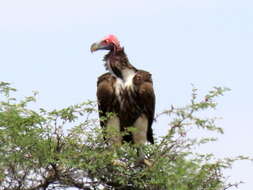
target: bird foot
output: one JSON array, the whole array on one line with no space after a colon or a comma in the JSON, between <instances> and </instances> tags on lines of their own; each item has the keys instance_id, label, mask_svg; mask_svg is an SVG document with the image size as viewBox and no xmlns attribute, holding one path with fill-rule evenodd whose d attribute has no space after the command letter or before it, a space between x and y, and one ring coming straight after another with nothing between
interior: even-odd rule
<instances>
[{"instance_id":1,"label":"bird foot","mask_svg":"<svg viewBox=\"0 0 253 190\"><path fill-rule=\"evenodd\" d=\"M118 160L113 160L112 163L113 166L116 166L127 167L126 163L122 161Z\"/></svg>"},{"instance_id":2,"label":"bird foot","mask_svg":"<svg viewBox=\"0 0 253 190\"><path fill-rule=\"evenodd\" d=\"M153 166L153 162L151 160L145 159L144 158L143 162L146 166L151 167Z\"/></svg>"}]
</instances>

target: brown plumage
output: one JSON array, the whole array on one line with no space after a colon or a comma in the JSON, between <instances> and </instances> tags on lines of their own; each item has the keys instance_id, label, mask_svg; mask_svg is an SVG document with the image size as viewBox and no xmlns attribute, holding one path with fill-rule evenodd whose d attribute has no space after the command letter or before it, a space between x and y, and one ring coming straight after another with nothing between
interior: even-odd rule
<instances>
[{"instance_id":1,"label":"brown plumage","mask_svg":"<svg viewBox=\"0 0 253 190\"><path fill-rule=\"evenodd\" d=\"M133 65L131 65L122 47L120 47L119 43L115 36L110 35L98 43L94 43L91 47L91 51L95 51L101 49L109 50L109 53L104 57L105 67L108 72L99 77L97 83L97 91L98 107L100 111L99 115L100 117L105 116L107 112L112 112L116 114L115 118L108 121L101 121L101 127L118 127L118 131L123 131L128 127L132 126L138 129L138 130L130 135L126 135L121 138L112 139L115 144L122 140L135 143L136 144L143 144L147 141L154 143L152 128L153 118L154 120L155 100L155 95L153 89L151 74L146 71L136 69Z\"/></svg>"}]
</instances>

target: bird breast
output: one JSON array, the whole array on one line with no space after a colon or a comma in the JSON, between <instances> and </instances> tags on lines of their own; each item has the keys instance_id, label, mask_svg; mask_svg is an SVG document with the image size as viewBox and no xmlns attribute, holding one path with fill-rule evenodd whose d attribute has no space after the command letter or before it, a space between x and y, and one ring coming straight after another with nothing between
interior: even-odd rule
<instances>
[{"instance_id":1,"label":"bird breast","mask_svg":"<svg viewBox=\"0 0 253 190\"><path fill-rule=\"evenodd\" d=\"M133 79L136 73L135 71L128 69L126 69L122 71L122 75L123 79L118 77L117 76L116 81L114 85L116 95L121 104L125 102L127 97L131 97L131 92L132 94L134 90L134 86Z\"/></svg>"}]
</instances>

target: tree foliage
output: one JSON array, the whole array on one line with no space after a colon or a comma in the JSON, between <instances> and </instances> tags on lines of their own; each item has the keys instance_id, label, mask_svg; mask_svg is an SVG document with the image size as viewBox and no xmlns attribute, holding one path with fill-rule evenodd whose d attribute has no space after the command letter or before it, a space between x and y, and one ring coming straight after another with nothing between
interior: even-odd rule
<instances>
[{"instance_id":1,"label":"tree foliage","mask_svg":"<svg viewBox=\"0 0 253 190\"><path fill-rule=\"evenodd\" d=\"M36 101L35 95L17 101L12 95L16 90L7 83L1 81L0 86L0 190L39 190L62 189L73 187L82 190L103 189L163 190L171 189L176 190L224 190L238 185L238 183L229 183L223 173L224 169L230 168L234 161L248 158L242 157L218 159L212 154L201 154L195 151L197 146L217 140L213 138L199 137L195 138L190 135L193 129L212 131L223 134L222 128L216 126L216 118L201 117L201 112L217 108L216 97L223 95L227 88L214 87L204 98L197 98L197 89L193 88L190 104L179 108L172 106L167 110L157 115L157 120L161 115L168 118L168 133L156 140L154 145L146 144L144 148L146 158L153 164L149 167L137 162L138 158L136 146L125 143L120 147L114 148L108 147L97 117L96 103L89 101L58 110L48 111L44 109L29 109L29 103Z\"/></svg>"}]
</instances>

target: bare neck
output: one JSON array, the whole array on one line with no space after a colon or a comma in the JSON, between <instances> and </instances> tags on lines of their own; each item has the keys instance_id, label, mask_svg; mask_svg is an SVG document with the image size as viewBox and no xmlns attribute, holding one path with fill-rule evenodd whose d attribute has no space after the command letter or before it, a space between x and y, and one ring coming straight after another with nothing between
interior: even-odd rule
<instances>
[{"instance_id":1,"label":"bare neck","mask_svg":"<svg viewBox=\"0 0 253 190\"><path fill-rule=\"evenodd\" d=\"M133 75L138 70L132 65L131 65L125 53L123 47L121 50L117 51L110 51L106 56L105 54L104 61L106 62L105 65L106 70L108 70L114 75L124 80L127 80L128 77Z\"/></svg>"}]
</instances>

